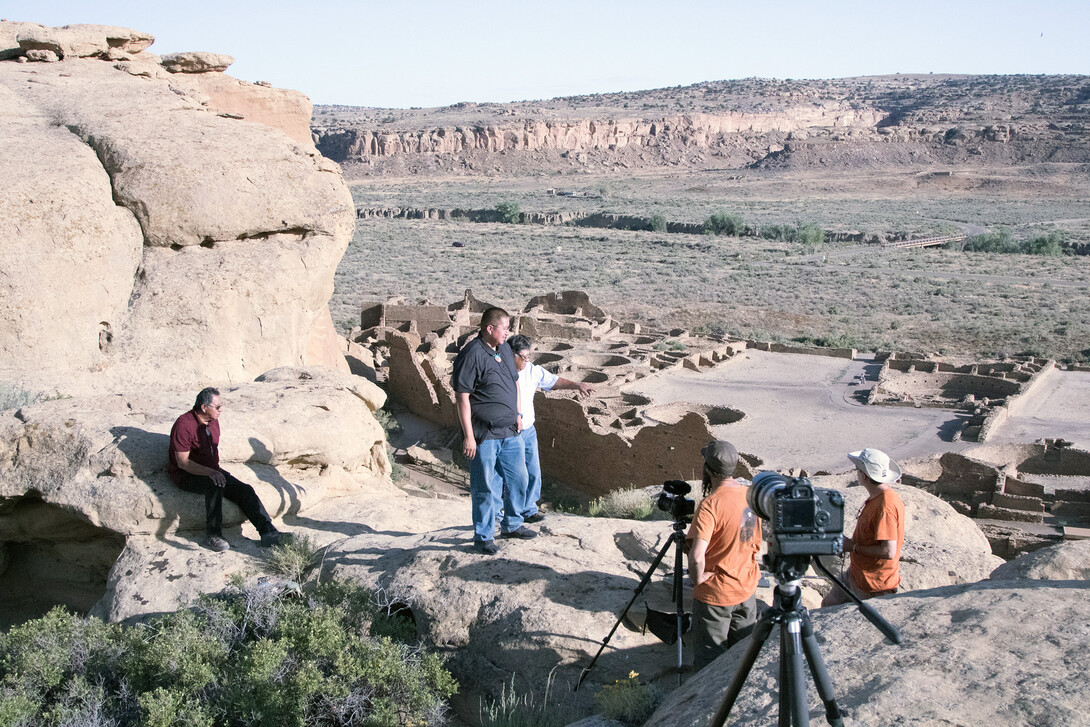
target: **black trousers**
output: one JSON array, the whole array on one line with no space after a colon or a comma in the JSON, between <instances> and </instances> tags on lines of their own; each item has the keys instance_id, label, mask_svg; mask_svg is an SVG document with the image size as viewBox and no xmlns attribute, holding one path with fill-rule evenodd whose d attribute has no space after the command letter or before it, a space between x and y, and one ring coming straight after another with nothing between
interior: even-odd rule
<instances>
[{"instance_id":1,"label":"black trousers","mask_svg":"<svg viewBox=\"0 0 1090 727\"><path fill-rule=\"evenodd\" d=\"M261 535L275 530L270 518L252 486L242 482L225 471L221 470L226 479L226 485L222 488L216 486L210 477L194 475L186 472L181 472L181 480L178 484L179 488L186 491L204 495L206 506L206 536L222 536L222 502L224 498L236 504Z\"/></svg>"}]
</instances>

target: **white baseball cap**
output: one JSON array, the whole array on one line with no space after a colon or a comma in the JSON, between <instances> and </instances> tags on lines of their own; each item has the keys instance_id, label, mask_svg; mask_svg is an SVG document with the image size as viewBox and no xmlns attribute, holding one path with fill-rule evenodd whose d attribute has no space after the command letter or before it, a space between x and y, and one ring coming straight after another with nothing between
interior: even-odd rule
<instances>
[{"instance_id":1,"label":"white baseball cap","mask_svg":"<svg viewBox=\"0 0 1090 727\"><path fill-rule=\"evenodd\" d=\"M876 449L867 448L860 451L848 453L847 457L851 461L871 479L879 483L892 483L901 478L901 471L897 463L889 458L886 454Z\"/></svg>"}]
</instances>

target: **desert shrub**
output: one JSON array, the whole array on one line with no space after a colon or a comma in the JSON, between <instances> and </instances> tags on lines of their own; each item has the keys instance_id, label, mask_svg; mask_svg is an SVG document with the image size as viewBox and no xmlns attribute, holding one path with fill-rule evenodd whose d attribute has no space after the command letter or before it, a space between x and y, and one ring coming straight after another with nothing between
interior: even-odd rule
<instances>
[{"instance_id":1,"label":"desert shrub","mask_svg":"<svg viewBox=\"0 0 1090 727\"><path fill-rule=\"evenodd\" d=\"M308 535L299 535L286 540L271 550L268 563L272 571L296 583L303 583L309 574L321 561L324 552Z\"/></svg>"},{"instance_id":2,"label":"desert shrub","mask_svg":"<svg viewBox=\"0 0 1090 727\"><path fill-rule=\"evenodd\" d=\"M667 232L667 221L664 215L656 214L651 217L651 230L657 232Z\"/></svg>"},{"instance_id":3,"label":"desert shrub","mask_svg":"<svg viewBox=\"0 0 1090 727\"><path fill-rule=\"evenodd\" d=\"M520 208L518 204L513 202L499 202L495 207L495 210L500 216L502 222L510 224L517 224L520 220Z\"/></svg>"},{"instance_id":4,"label":"desert shrub","mask_svg":"<svg viewBox=\"0 0 1090 727\"><path fill-rule=\"evenodd\" d=\"M481 702L480 711L480 722L483 727L561 727L577 721L581 716L571 699L556 699L553 686L553 675L551 672L542 695L540 699L534 692L518 693L513 674L509 685L501 684L501 696L497 699Z\"/></svg>"},{"instance_id":5,"label":"desert shrub","mask_svg":"<svg viewBox=\"0 0 1090 727\"><path fill-rule=\"evenodd\" d=\"M415 641L415 629L409 632L375 594L349 584L329 583L316 586L310 593L263 584L248 588L232 588L220 595L202 597L194 607L129 628L75 616L59 608L0 635L0 724L57 727L64 725L139 725L209 727L244 725L436 725L445 723L446 701L457 688L438 655L425 652Z\"/></svg>"},{"instance_id":6,"label":"desert shrub","mask_svg":"<svg viewBox=\"0 0 1090 727\"><path fill-rule=\"evenodd\" d=\"M764 239L775 240L787 242L794 242L797 238L797 229L790 225L770 224L768 225L762 225L760 231L760 237Z\"/></svg>"},{"instance_id":7,"label":"desert shrub","mask_svg":"<svg viewBox=\"0 0 1090 727\"><path fill-rule=\"evenodd\" d=\"M587 514L593 517L600 517L642 520L650 519L655 509L654 498L646 490L630 488L611 492L590 502L587 507Z\"/></svg>"},{"instance_id":8,"label":"desert shrub","mask_svg":"<svg viewBox=\"0 0 1090 727\"><path fill-rule=\"evenodd\" d=\"M637 672L632 671L627 679L618 679L611 685L605 685L594 695L603 716L609 719L614 719L633 726L642 724L652 715L659 698L653 687L639 682Z\"/></svg>"},{"instance_id":9,"label":"desert shrub","mask_svg":"<svg viewBox=\"0 0 1090 727\"><path fill-rule=\"evenodd\" d=\"M738 215L734 215L724 212L716 212L708 217L704 223L704 228L705 234L709 234L731 236L743 236L746 232L746 226L743 218Z\"/></svg>"},{"instance_id":10,"label":"desert shrub","mask_svg":"<svg viewBox=\"0 0 1090 727\"><path fill-rule=\"evenodd\" d=\"M38 402L42 399L41 394L29 391L20 384L16 382L0 382L0 411L10 409L14 409Z\"/></svg>"},{"instance_id":11,"label":"desert shrub","mask_svg":"<svg viewBox=\"0 0 1090 727\"><path fill-rule=\"evenodd\" d=\"M969 238L961 243L961 249L968 252L977 252L1000 253L1006 254L1018 252L1018 244L1012 239L1010 231L1005 228L997 232L980 234Z\"/></svg>"}]
</instances>

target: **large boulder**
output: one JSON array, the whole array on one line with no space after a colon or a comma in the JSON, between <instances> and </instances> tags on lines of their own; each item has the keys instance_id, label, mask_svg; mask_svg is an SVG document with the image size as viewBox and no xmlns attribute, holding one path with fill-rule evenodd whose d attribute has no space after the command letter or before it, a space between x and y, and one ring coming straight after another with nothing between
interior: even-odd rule
<instances>
[{"instance_id":1,"label":"large boulder","mask_svg":"<svg viewBox=\"0 0 1090 727\"><path fill-rule=\"evenodd\" d=\"M176 488L165 473L170 429L177 417L192 407L195 390L139 391L121 394L51 400L7 411L0 420L0 501L13 502L27 497L73 514L93 525L120 534L163 534L178 530L204 529L204 502ZM390 473L383 432L371 413L386 400L381 391L365 379L321 369L285 369L257 382L221 388L224 403L220 455L224 467L255 486L272 515L298 512L331 493L345 494L355 490L354 477L382 477ZM240 523L242 514L230 504L224 522Z\"/></svg>"},{"instance_id":2,"label":"large boulder","mask_svg":"<svg viewBox=\"0 0 1090 727\"><path fill-rule=\"evenodd\" d=\"M1084 582L1013 581L985 581L886 597L872 602L882 615L901 630L904 643L893 646L850 605L814 612L813 626L846 723L874 727L889 725L1030 725L1083 723L1090 708L1090 683L1085 678L1085 654L1090 645L1090 586ZM744 641L700 672L662 704L644 727L705 727L716 712L749 644ZM762 649L730 715L730 724L772 724L777 721L778 633ZM810 724L824 724L825 711L809 679L805 679Z\"/></svg>"},{"instance_id":3,"label":"large boulder","mask_svg":"<svg viewBox=\"0 0 1090 727\"><path fill-rule=\"evenodd\" d=\"M184 52L164 55L161 59L161 64L169 73L196 73L223 72L234 62L234 58L228 55L206 52Z\"/></svg>"},{"instance_id":4,"label":"large boulder","mask_svg":"<svg viewBox=\"0 0 1090 727\"><path fill-rule=\"evenodd\" d=\"M899 484L894 486L904 503L906 516L905 541L900 560L901 591L911 591L977 581L987 578L1004 560L992 554L988 540L973 520L956 512L951 506L937 497L917 488ZM851 474L812 478L815 486L837 489L845 496L845 534L850 535L854 530L858 514L867 498L866 490L855 482ZM833 568L847 567L847 557L842 562L830 558L825 562Z\"/></svg>"},{"instance_id":5,"label":"large boulder","mask_svg":"<svg viewBox=\"0 0 1090 727\"><path fill-rule=\"evenodd\" d=\"M1042 548L1001 565L992 572L990 580L1005 581L1021 579L1046 580L1090 580L1090 540L1082 540L1062 543L1052 546Z\"/></svg>"},{"instance_id":6,"label":"large boulder","mask_svg":"<svg viewBox=\"0 0 1090 727\"><path fill-rule=\"evenodd\" d=\"M107 618L124 618L150 606L173 611L200 592L218 591L225 582L186 576L184 583L173 583L171 569L201 560L193 552L204 529L204 498L177 489L165 472L169 433L175 419L193 405L194 390L135 390L122 394L45 401L0 415L0 552L12 565L0 569L0 607L24 601L60 602L79 609L92 608ZM272 517L305 519L307 510L328 499L388 490L390 469L384 433L372 413L385 402L385 395L368 380L322 368L274 370L257 382L221 388L224 404L220 450L222 467L253 486ZM224 522L231 534L244 519L237 506L224 502ZM132 550L153 553L149 574L138 574ZM113 591L128 597L115 604ZM111 570L110 593L103 594Z\"/></svg>"},{"instance_id":7,"label":"large boulder","mask_svg":"<svg viewBox=\"0 0 1090 727\"><path fill-rule=\"evenodd\" d=\"M127 28L111 26L86 24L67 25L54 28L28 23L14 23L16 30L16 40L21 51L38 50L52 52L58 59L92 57L102 57L113 60L143 51L154 42L154 36Z\"/></svg>"},{"instance_id":8,"label":"large boulder","mask_svg":"<svg viewBox=\"0 0 1090 727\"><path fill-rule=\"evenodd\" d=\"M322 363L348 370L334 338L327 306L336 267L354 229L354 204L337 166L316 154L299 120L311 110L302 95L239 82L217 73L192 75L185 78L218 77L231 91L209 93L162 70L157 58L139 50L143 36L98 29L105 45L132 55L121 63L75 57L89 52L73 43L62 48L65 61L49 64L0 63L0 168L9 182L0 194L0 253L7 274L0 286L0 374L37 388L70 394L110 390L130 380L192 386L205 381L246 380L276 366ZM248 103L271 111L249 115L233 112ZM36 37L45 38L53 30L68 38L70 29L41 29ZM10 34L7 23L0 23L0 41ZM19 26L18 39L31 31Z\"/></svg>"},{"instance_id":9,"label":"large boulder","mask_svg":"<svg viewBox=\"0 0 1090 727\"><path fill-rule=\"evenodd\" d=\"M112 328L125 318L134 280L142 256L143 240L139 224L130 212L114 203L110 177L91 148L41 109L4 85L0 84L0 174L5 182L0 187L0 269L6 271L0 283L0 366L61 373L92 370L106 364L105 350Z\"/></svg>"}]
</instances>

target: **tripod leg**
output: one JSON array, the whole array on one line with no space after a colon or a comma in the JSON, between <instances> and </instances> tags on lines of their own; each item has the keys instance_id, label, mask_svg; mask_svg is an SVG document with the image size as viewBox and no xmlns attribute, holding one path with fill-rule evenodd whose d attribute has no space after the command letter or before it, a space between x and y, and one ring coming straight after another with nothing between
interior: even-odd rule
<instances>
[{"instance_id":1,"label":"tripod leg","mask_svg":"<svg viewBox=\"0 0 1090 727\"><path fill-rule=\"evenodd\" d=\"M844 723L835 696L833 686L823 659L819 650L818 645L808 613L804 611L802 615L802 643L804 652L819 695L825 707L826 713L826 720L831 727L843 727Z\"/></svg>"},{"instance_id":2,"label":"tripod leg","mask_svg":"<svg viewBox=\"0 0 1090 727\"><path fill-rule=\"evenodd\" d=\"M791 697L792 693L789 661L786 656L788 652L786 622L781 622L779 636L779 669L777 687L778 685L778 718L777 727L791 727Z\"/></svg>"},{"instance_id":3,"label":"tripod leg","mask_svg":"<svg viewBox=\"0 0 1090 727\"><path fill-rule=\"evenodd\" d=\"M781 651L781 668L786 664L786 688L781 684L780 720L782 725L785 715L783 694L786 690L790 717L789 726L794 727L809 727L808 706L806 695L806 686L803 668L803 652L800 620L797 613L787 613L787 617L781 626L782 642L785 651Z\"/></svg>"},{"instance_id":4,"label":"tripod leg","mask_svg":"<svg viewBox=\"0 0 1090 727\"><path fill-rule=\"evenodd\" d=\"M668 551L675 538L671 537L663 546L641 579L631 598L622 611L614 625L604 639L601 646L588 666L583 669L575 688L576 692L599 658L615 632L622 622L625 616L639 595L649 582L653 573Z\"/></svg>"},{"instance_id":5,"label":"tripod leg","mask_svg":"<svg viewBox=\"0 0 1090 727\"><path fill-rule=\"evenodd\" d=\"M779 619L779 613L770 609L758 622L753 630L748 648L720 705L711 722L709 727L723 727L738 696L765 642L768 638L775 624Z\"/></svg>"},{"instance_id":6,"label":"tripod leg","mask_svg":"<svg viewBox=\"0 0 1090 727\"><path fill-rule=\"evenodd\" d=\"M672 537L675 542L675 558L673 584L673 592L676 610L677 652L677 670L678 686L682 686L683 658L683 647L682 638L684 631L683 586L682 578L683 568L683 537L680 532L675 532Z\"/></svg>"}]
</instances>

